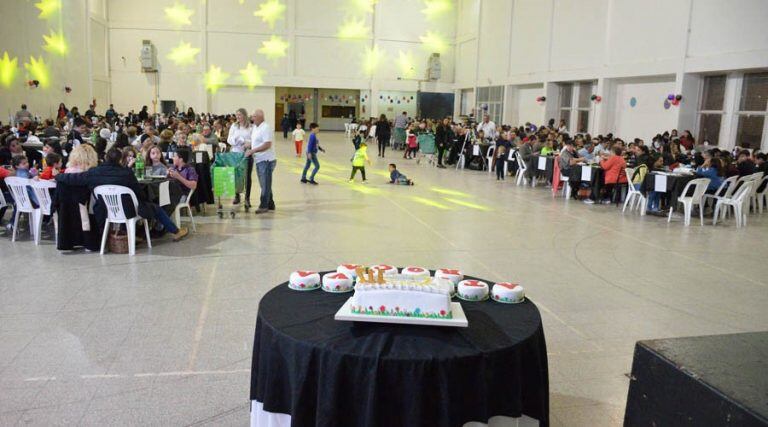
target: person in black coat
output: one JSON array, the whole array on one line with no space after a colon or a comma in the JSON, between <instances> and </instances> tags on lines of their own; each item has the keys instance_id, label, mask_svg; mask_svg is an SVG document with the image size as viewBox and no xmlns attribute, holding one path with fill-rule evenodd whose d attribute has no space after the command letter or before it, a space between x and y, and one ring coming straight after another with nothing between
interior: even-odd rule
<instances>
[{"instance_id":1,"label":"person in black coat","mask_svg":"<svg viewBox=\"0 0 768 427\"><path fill-rule=\"evenodd\" d=\"M450 119L446 117L437 127L435 135L435 141L438 152L438 168L444 168L443 159L445 151L450 145L453 139L453 132L451 128Z\"/></svg>"},{"instance_id":2,"label":"person in black coat","mask_svg":"<svg viewBox=\"0 0 768 427\"><path fill-rule=\"evenodd\" d=\"M70 186L87 186L91 191L96 187L102 185L117 185L127 187L133 191L138 201L138 215L146 219L157 219L164 227L165 231L171 233L175 242L188 235L188 230L184 228L178 228L164 211L156 204L146 200L132 169L122 165L122 152L118 149L112 147L106 154L104 163L83 173L71 174L60 174L56 176L56 181ZM98 226L97 231L102 234L107 217L106 206L100 198L93 207ZM128 217L134 216L137 212L133 212L133 202L124 198L122 202Z\"/></svg>"},{"instance_id":3,"label":"person in black coat","mask_svg":"<svg viewBox=\"0 0 768 427\"><path fill-rule=\"evenodd\" d=\"M378 156L383 158L384 157L386 145L389 143L391 136L391 127L389 122L385 114L381 114L379 121L376 122L376 136L378 143Z\"/></svg>"}]
</instances>

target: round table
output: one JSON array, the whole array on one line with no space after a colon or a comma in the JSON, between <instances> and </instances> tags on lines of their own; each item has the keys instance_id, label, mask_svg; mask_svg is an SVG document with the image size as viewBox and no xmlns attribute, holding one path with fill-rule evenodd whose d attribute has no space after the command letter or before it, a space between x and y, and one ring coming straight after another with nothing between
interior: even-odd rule
<instances>
[{"instance_id":1,"label":"round table","mask_svg":"<svg viewBox=\"0 0 768 427\"><path fill-rule=\"evenodd\" d=\"M492 302L460 302L470 324L467 328L336 321L334 315L352 293L334 294L320 290L299 292L289 289L286 282L269 291L260 302L255 331L251 378L252 425L258 425L256 410L279 414L293 426L460 426L471 421L487 422L493 416L519 417L525 415L539 420L541 426L548 426L548 370L545 340L538 308L529 300L515 305Z\"/></svg>"}]
</instances>

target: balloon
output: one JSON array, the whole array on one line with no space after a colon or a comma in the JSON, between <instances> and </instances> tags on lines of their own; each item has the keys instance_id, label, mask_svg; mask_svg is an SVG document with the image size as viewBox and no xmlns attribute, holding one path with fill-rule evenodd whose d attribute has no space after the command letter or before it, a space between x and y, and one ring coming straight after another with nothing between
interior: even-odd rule
<instances>
[{"instance_id":1,"label":"balloon","mask_svg":"<svg viewBox=\"0 0 768 427\"><path fill-rule=\"evenodd\" d=\"M675 97L675 100L680 101L682 99L682 95L681 94L677 94Z\"/></svg>"},{"instance_id":2,"label":"balloon","mask_svg":"<svg viewBox=\"0 0 768 427\"><path fill-rule=\"evenodd\" d=\"M675 99L675 95L673 94L669 94L667 97L668 100L671 101Z\"/></svg>"},{"instance_id":3,"label":"balloon","mask_svg":"<svg viewBox=\"0 0 768 427\"><path fill-rule=\"evenodd\" d=\"M590 99L594 101L595 99L596 101L597 96L593 94Z\"/></svg>"},{"instance_id":4,"label":"balloon","mask_svg":"<svg viewBox=\"0 0 768 427\"><path fill-rule=\"evenodd\" d=\"M597 102L601 102L602 101L602 97L600 96L596 96L596 100Z\"/></svg>"}]
</instances>

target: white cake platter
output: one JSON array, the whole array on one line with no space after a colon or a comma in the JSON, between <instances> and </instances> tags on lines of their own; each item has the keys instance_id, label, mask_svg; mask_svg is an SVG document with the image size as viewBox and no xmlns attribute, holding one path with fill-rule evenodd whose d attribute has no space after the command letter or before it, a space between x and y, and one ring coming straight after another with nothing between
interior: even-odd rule
<instances>
[{"instance_id":1,"label":"white cake platter","mask_svg":"<svg viewBox=\"0 0 768 427\"><path fill-rule=\"evenodd\" d=\"M349 298L337 312L334 317L335 320L344 321L355 321L364 322L387 323L405 324L416 325L426 325L450 327L468 327L468 321L460 303L456 302L451 303L452 318L448 319L427 318L392 316L386 316L362 314L356 314L351 312L352 298Z\"/></svg>"}]
</instances>

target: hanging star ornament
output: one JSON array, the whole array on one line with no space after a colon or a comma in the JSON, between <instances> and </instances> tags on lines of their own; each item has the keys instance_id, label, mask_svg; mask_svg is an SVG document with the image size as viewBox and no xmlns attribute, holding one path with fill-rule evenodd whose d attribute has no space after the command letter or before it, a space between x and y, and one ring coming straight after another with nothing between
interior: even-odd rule
<instances>
[{"instance_id":1,"label":"hanging star ornament","mask_svg":"<svg viewBox=\"0 0 768 427\"><path fill-rule=\"evenodd\" d=\"M28 73L31 80L35 80L39 82L39 86L43 88L47 88L50 83L50 72L48 66L41 55L36 59L30 56L30 62L23 64Z\"/></svg>"},{"instance_id":2,"label":"hanging star ornament","mask_svg":"<svg viewBox=\"0 0 768 427\"><path fill-rule=\"evenodd\" d=\"M181 41L177 47L173 48L167 56L174 64L181 66L186 65L190 65L194 63L196 55L200 52L200 49L192 47L191 44L183 41Z\"/></svg>"},{"instance_id":3,"label":"hanging star ornament","mask_svg":"<svg viewBox=\"0 0 768 427\"><path fill-rule=\"evenodd\" d=\"M215 94L221 86L225 84L226 80L229 78L230 74L222 71L221 68L214 65L211 65L208 72L204 76L205 83L205 87L211 94Z\"/></svg>"},{"instance_id":4,"label":"hanging star ornament","mask_svg":"<svg viewBox=\"0 0 768 427\"><path fill-rule=\"evenodd\" d=\"M18 58L14 57L13 59L10 58L7 51L5 51L3 56L0 60L0 85L6 88L10 87L15 79L17 71L18 65Z\"/></svg>"},{"instance_id":5,"label":"hanging star ornament","mask_svg":"<svg viewBox=\"0 0 768 427\"><path fill-rule=\"evenodd\" d=\"M62 6L61 0L42 0L34 4L34 6L41 11L38 16L39 19L44 20L52 17L61 10Z\"/></svg>"},{"instance_id":6,"label":"hanging star ornament","mask_svg":"<svg viewBox=\"0 0 768 427\"><path fill-rule=\"evenodd\" d=\"M383 52L379 49L378 45L374 45L373 48L368 48L364 55L363 68L366 75L370 76L374 75L376 70L381 62L383 58Z\"/></svg>"},{"instance_id":7,"label":"hanging star ornament","mask_svg":"<svg viewBox=\"0 0 768 427\"><path fill-rule=\"evenodd\" d=\"M401 77L409 79L415 77L416 74L414 56L410 51L408 52L399 51L397 62Z\"/></svg>"},{"instance_id":8,"label":"hanging star ornament","mask_svg":"<svg viewBox=\"0 0 768 427\"><path fill-rule=\"evenodd\" d=\"M289 45L290 44L278 36L272 35L270 39L262 42L262 47L258 49L258 52L264 55L268 58L273 60L282 57L286 56L286 51Z\"/></svg>"},{"instance_id":9,"label":"hanging star ornament","mask_svg":"<svg viewBox=\"0 0 768 427\"><path fill-rule=\"evenodd\" d=\"M448 49L448 44L444 37L437 33L431 31L427 31L426 35L420 37L423 48L430 52L443 53Z\"/></svg>"},{"instance_id":10,"label":"hanging star ornament","mask_svg":"<svg viewBox=\"0 0 768 427\"><path fill-rule=\"evenodd\" d=\"M283 17L286 7L280 0L267 0L259 5L259 9L253 13L254 16L259 17L266 23L268 24L271 29L274 29L276 20L283 19Z\"/></svg>"},{"instance_id":11,"label":"hanging star ornament","mask_svg":"<svg viewBox=\"0 0 768 427\"><path fill-rule=\"evenodd\" d=\"M449 12L453 9L453 5L451 0L424 0L425 6L421 11L429 21L438 18L443 15Z\"/></svg>"},{"instance_id":12,"label":"hanging star ornament","mask_svg":"<svg viewBox=\"0 0 768 427\"><path fill-rule=\"evenodd\" d=\"M171 6L164 8L165 16L168 21L174 25L178 26L191 25L191 17L194 13L194 11L185 5L177 2Z\"/></svg>"},{"instance_id":13,"label":"hanging star ornament","mask_svg":"<svg viewBox=\"0 0 768 427\"><path fill-rule=\"evenodd\" d=\"M45 43L43 46L43 50L63 56L65 56L68 52L68 46L65 38L62 32L55 33L51 30L50 35L43 35L43 39Z\"/></svg>"},{"instance_id":14,"label":"hanging star ornament","mask_svg":"<svg viewBox=\"0 0 768 427\"><path fill-rule=\"evenodd\" d=\"M255 87L263 84L263 76L265 71L261 69L256 65L249 61L244 69L238 70L245 85L251 90Z\"/></svg>"},{"instance_id":15,"label":"hanging star ornament","mask_svg":"<svg viewBox=\"0 0 768 427\"><path fill-rule=\"evenodd\" d=\"M370 33L370 28L365 25L365 19L356 20L358 19L350 19L352 20L347 20L339 26L337 35L339 39L363 39L368 37Z\"/></svg>"}]
</instances>

